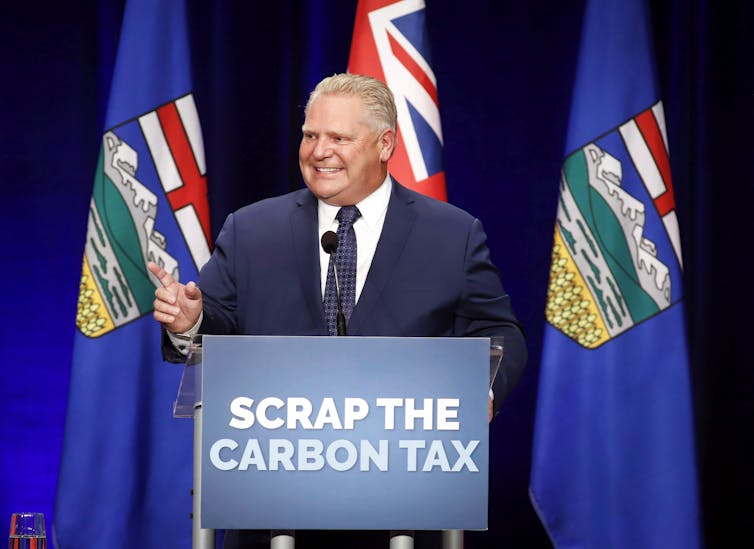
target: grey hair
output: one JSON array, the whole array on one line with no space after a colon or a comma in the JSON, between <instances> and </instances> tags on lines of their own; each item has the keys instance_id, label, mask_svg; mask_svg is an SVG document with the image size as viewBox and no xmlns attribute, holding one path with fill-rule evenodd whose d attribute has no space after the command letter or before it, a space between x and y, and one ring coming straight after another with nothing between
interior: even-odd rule
<instances>
[{"instance_id":1,"label":"grey hair","mask_svg":"<svg viewBox=\"0 0 754 549\"><path fill-rule=\"evenodd\" d=\"M369 115L369 122L376 132L380 132L385 129L390 128L396 131L397 119L397 112L392 92L383 82L368 76L345 73L341 73L324 78L315 88L310 95L304 111L306 115L311 106L320 95L333 95L356 96L361 98Z\"/></svg>"}]
</instances>

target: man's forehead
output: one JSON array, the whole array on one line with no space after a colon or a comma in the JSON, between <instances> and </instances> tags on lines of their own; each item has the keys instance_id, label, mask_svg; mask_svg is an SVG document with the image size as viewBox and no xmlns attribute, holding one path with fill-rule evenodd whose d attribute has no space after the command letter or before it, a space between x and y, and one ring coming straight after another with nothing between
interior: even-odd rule
<instances>
[{"instance_id":1,"label":"man's forehead","mask_svg":"<svg viewBox=\"0 0 754 549\"><path fill-rule=\"evenodd\" d=\"M318 97L309 105L302 129L322 129L328 131L351 127L355 124L370 126L367 110L363 106L362 99L357 95L333 94L326 94ZM318 125L327 126L322 128L314 128ZM350 108L346 108L346 103L350 104Z\"/></svg>"}]
</instances>

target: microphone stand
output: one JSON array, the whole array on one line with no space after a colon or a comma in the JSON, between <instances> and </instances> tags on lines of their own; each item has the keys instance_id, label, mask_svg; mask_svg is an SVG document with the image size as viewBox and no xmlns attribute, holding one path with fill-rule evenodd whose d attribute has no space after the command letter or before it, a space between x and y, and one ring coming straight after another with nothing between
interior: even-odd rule
<instances>
[{"instance_id":1,"label":"microphone stand","mask_svg":"<svg viewBox=\"0 0 754 549\"><path fill-rule=\"evenodd\" d=\"M334 275L337 307L336 326L336 331L338 336L346 336L347 334L345 317L343 313L339 287L337 268L334 254L335 254L339 243L337 235L332 231L328 231L321 237L321 244L324 251L329 255L332 260Z\"/></svg>"},{"instance_id":2,"label":"microphone stand","mask_svg":"<svg viewBox=\"0 0 754 549\"><path fill-rule=\"evenodd\" d=\"M347 336L346 322L345 317L343 312L339 289L339 285L337 269L335 260L333 262L333 266L335 282L336 291L337 307L337 315L336 319L337 335L340 336Z\"/></svg>"}]
</instances>

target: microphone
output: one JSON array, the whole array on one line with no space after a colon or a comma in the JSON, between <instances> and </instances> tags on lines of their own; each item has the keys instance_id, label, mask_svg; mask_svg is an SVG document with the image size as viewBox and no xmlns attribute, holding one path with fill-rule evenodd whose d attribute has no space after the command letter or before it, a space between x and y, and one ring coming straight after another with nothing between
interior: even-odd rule
<instances>
[{"instance_id":1,"label":"microphone","mask_svg":"<svg viewBox=\"0 0 754 549\"><path fill-rule=\"evenodd\" d=\"M342 309L336 264L334 255L338 247L339 241L337 234L332 231L327 231L322 235L321 242L322 248L333 260L333 264L337 306L337 315L336 319L337 331L337 336L345 336L347 335L345 318Z\"/></svg>"},{"instance_id":2,"label":"microphone","mask_svg":"<svg viewBox=\"0 0 754 549\"><path fill-rule=\"evenodd\" d=\"M328 254L332 254L336 252L339 242L338 236L335 232L331 231L326 231L322 236L321 240L321 244L324 250Z\"/></svg>"}]
</instances>

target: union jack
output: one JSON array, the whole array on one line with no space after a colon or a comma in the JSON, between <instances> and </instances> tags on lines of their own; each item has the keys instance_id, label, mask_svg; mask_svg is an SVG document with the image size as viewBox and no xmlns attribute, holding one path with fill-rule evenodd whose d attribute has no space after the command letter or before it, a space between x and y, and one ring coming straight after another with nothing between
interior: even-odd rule
<instances>
[{"instance_id":1,"label":"union jack","mask_svg":"<svg viewBox=\"0 0 754 549\"><path fill-rule=\"evenodd\" d=\"M359 0L347 72L372 76L387 84L394 94L398 113L398 145L388 167L391 174L402 184L426 195L443 200L447 200L442 153L443 143L436 78L431 67L427 36L425 30L425 0Z\"/></svg>"}]
</instances>

